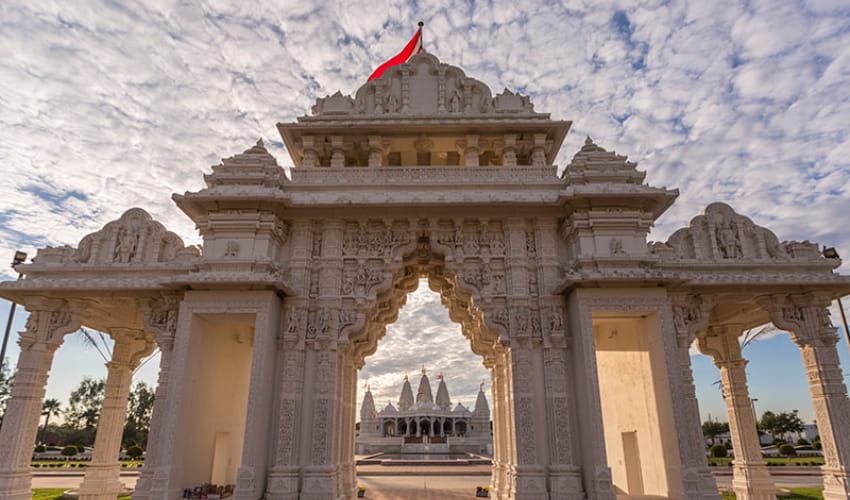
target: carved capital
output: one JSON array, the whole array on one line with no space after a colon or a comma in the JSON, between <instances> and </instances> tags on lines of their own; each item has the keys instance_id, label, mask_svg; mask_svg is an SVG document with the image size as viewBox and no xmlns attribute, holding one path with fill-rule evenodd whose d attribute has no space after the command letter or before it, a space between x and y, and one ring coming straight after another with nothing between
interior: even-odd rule
<instances>
[{"instance_id":1,"label":"carved capital","mask_svg":"<svg viewBox=\"0 0 850 500\"><path fill-rule=\"evenodd\" d=\"M26 349L37 343L43 343L49 348L54 350L60 346L64 335L78 330L81 326L81 314L82 310L79 306L66 300L42 298L28 301L25 308L31 313L25 325L25 330L20 333L19 345L22 349Z\"/></svg>"},{"instance_id":2,"label":"carved capital","mask_svg":"<svg viewBox=\"0 0 850 500\"><path fill-rule=\"evenodd\" d=\"M674 326L676 331L677 343L679 347L687 349L694 341L698 332L703 331L708 328L709 316L708 312L713 302L706 297L684 294L675 294L671 296L671 305L672 309Z\"/></svg>"},{"instance_id":3,"label":"carved capital","mask_svg":"<svg viewBox=\"0 0 850 500\"><path fill-rule=\"evenodd\" d=\"M715 364L719 367L733 362L744 361L741 355L741 348L738 339L743 331L743 325L735 324L722 324L720 325L710 325L704 330L697 333L697 346L702 353L710 356Z\"/></svg>"},{"instance_id":4,"label":"carved capital","mask_svg":"<svg viewBox=\"0 0 850 500\"><path fill-rule=\"evenodd\" d=\"M156 347L156 343L153 336L141 329L119 327L109 328L109 334L115 341L111 362L107 365L124 366L134 370L143 358L151 354Z\"/></svg>"},{"instance_id":5,"label":"carved capital","mask_svg":"<svg viewBox=\"0 0 850 500\"><path fill-rule=\"evenodd\" d=\"M769 313L771 320L778 328L789 331L793 340L801 347L808 346L832 346L838 342L837 328L832 323L828 309L830 302L828 295L811 294L780 295L764 296L757 299L758 303Z\"/></svg>"},{"instance_id":6,"label":"carved capital","mask_svg":"<svg viewBox=\"0 0 850 500\"><path fill-rule=\"evenodd\" d=\"M181 297L174 295L170 295L153 299L141 300L138 305L143 313L143 320L145 329L155 334L157 343L163 351L168 351L172 350L176 331Z\"/></svg>"}]
</instances>

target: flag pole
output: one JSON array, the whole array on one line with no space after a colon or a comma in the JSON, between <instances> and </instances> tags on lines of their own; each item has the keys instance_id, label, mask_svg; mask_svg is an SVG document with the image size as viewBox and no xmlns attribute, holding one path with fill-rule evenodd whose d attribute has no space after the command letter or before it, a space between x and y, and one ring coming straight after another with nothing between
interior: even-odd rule
<instances>
[{"instance_id":1,"label":"flag pole","mask_svg":"<svg viewBox=\"0 0 850 500\"><path fill-rule=\"evenodd\" d=\"M420 21L419 20L418 25L418 26L420 30L420 51L424 50L424 40L423 33L421 32L424 26L424 22Z\"/></svg>"}]
</instances>

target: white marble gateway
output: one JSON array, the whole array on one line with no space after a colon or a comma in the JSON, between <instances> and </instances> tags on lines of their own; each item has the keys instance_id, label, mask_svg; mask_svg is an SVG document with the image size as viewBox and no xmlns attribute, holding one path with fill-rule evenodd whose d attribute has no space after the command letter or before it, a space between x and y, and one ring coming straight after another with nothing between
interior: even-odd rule
<instances>
[{"instance_id":1,"label":"white marble gateway","mask_svg":"<svg viewBox=\"0 0 850 500\"><path fill-rule=\"evenodd\" d=\"M0 436L0 499L30 499L30 460L49 370L64 336L82 325L108 333L116 340L93 457L81 489L81 499L112 500L121 488L117 458L132 369L157 345L162 353L147 460L133 499L178 499L185 488L208 482L235 485L240 500L342 500L356 495L355 430L357 374L420 279L426 278L492 376L493 465L492 496L500 500L613 499L619 494L693 500L719 499L705 456L688 352L694 341L720 368L735 454L733 487L741 500L773 500L773 484L760 455L738 336L745 329L772 321L800 347L824 450L825 499L845 500L850 490L850 405L837 358L837 334L827 312L831 299L850 292L850 278L836 274L840 259L824 257L818 244L783 240L724 203L713 203L665 242L646 242L650 226L677 200L678 190L650 186L636 165L588 140L561 172L553 163L571 124L536 111L528 97L505 90L495 95L484 83L424 52L359 88L353 97L338 93L318 100L311 115L277 125L294 165L289 178L261 142L213 167L203 190L173 195L174 202L198 226L203 248L188 246L140 208L132 208L75 246L41 248L32 263L17 266L24 278L0 284L0 295L24 305L31 315L18 341L21 348L14 385Z\"/></svg>"}]
</instances>

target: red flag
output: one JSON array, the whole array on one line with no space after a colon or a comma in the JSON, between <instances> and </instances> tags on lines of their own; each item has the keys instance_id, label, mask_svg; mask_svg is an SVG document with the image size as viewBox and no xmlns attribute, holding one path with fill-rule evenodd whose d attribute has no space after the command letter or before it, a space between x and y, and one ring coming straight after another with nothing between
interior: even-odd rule
<instances>
[{"instance_id":1,"label":"red flag","mask_svg":"<svg viewBox=\"0 0 850 500\"><path fill-rule=\"evenodd\" d=\"M421 34L423 23L419 22L419 28L413 37L401 52L377 68L368 79L368 81L381 77L385 70L393 66L407 62L413 55L417 54L422 51Z\"/></svg>"}]
</instances>

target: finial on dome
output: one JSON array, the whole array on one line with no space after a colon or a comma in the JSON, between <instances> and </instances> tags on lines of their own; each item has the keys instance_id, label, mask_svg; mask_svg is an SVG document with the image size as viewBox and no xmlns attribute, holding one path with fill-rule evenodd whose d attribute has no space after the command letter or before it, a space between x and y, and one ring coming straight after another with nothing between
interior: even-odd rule
<instances>
[{"instance_id":1,"label":"finial on dome","mask_svg":"<svg viewBox=\"0 0 850 500\"><path fill-rule=\"evenodd\" d=\"M426 374L426 370L424 366L423 364L421 372L424 377Z\"/></svg>"},{"instance_id":2,"label":"finial on dome","mask_svg":"<svg viewBox=\"0 0 850 500\"><path fill-rule=\"evenodd\" d=\"M591 139L589 135L587 137L586 135L585 145L589 145L593 144L593 140Z\"/></svg>"},{"instance_id":3,"label":"finial on dome","mask_svg":"<svg viewBox=\"0 0 850 500\"><path fill-rule=\"evenodd\" d=\"M404 377L404 381L407 382L408 380L408 375L405 375Z\"/></svg>"},{"instance_id":4,"label":"finial on dome","mask_svg":"<svg viewBox=\"0 0 850 500\"><path fill-rule=\"evenodd\" d=\"M259 138L255 146L264 147L264 143L262 139L263 138Z\"/></svg>"},{"instance_id":5,"label":"finial on dome","mask_svg":"<svg viewBox=\"0 0 850 500\"><path fill-rule=\"evenodd\" d=\"M420 21L419 20L418 25L420 28L424 26L424 22Z\"/></svg>"},{"instance_id":6,"label":"finial on dome","mask_svg":"<svg viewBox=\"0 0 850 500\"><path fill-rule=\"evenodd\" d=\"M480 391L483 391L484 389L485 382L483 380L480 384Z\"/></svg>"}]
</instances>

